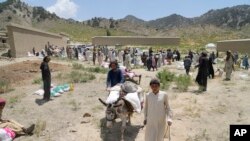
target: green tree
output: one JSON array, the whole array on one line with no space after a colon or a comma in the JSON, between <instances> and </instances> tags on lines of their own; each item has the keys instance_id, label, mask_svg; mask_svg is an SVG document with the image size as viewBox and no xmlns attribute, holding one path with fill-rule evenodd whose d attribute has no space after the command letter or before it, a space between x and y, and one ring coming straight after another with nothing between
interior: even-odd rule
<instances>
[{"instance_id":1,"label":"green tree","mask_svg":"<svg viewBox=\"0 0 250 141\"><path fill-rule=\"evenodd\" d=\"M13 12L15 14L18 12L14 9Z\"/></svg>"},{"instance_id":2,"label":"green tree","mask_svg":"<svg viewBox=\"0 0 250 141\"><path fill-rule=\"evenodd\" d=\"M115 28L115 22L113 18L110 18L109 20L110 24L110 28Z\"/></svg>"},{"instance_id":3,"label":"green tree","mask_svg":"<svg viewBox=\"0 0 250 141\"><path fill-rule=\"evenodd\" d=\"M89 20L87 20L87 25L90 26L91 26L91 21Z\"/></svg>"},{"instance_id":4,"label":"green tree","mask_svg":"<svg viewBox=\"0 0 250 141\"><path fill-rule=\"evenodd\" d=\"M6 18L10 21L13 19L11 18L13 17L9 16Z\"/></svg>"},{"instance_id":5,"label":"green tree","mask_svg":"<svg viewBox=\"0 0 250 141\"><path fill-rule=\"evenodd\" d=\"M111 31L110 33L109 29L106 30L106 35L109 36L111 36Z\"/></svg>"},{"instance_id":6,"label":"green tree","mask_svg":"<svg viewBox=\"0 0 250 141\"><path fill-rule=\"evenodd\" d=\"M96 18L92 18L93 23L92 21L92 27L99 27L100 23L100 22L99 18L95 17Z\"/></svg>"}]
</instances>

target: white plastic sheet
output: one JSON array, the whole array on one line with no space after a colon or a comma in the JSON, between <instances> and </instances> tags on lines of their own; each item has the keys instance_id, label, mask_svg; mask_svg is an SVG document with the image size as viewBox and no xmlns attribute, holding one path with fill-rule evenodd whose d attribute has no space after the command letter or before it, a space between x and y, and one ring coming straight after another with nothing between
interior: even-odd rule
<instances>
[{"instance_id":1,"label":"white plastic sheet","mask_svg":"<svg viewBox=\"0 0 250 141\"><path fill-rule=\"evenodd\" d=\"M129 93L123 98L126 100L131 103L131 104L135 110L136 112L140 113L141 111L141 103L143 100L141 96L139 96L142 92L142 88L138 87L138 88L137 92L133 93ZM115 86L111 88L110 91L109 95L106 100L106 103L109 104L116 102L119 97L120 92L119 92L121 88L120 86Z\"/></svg>"}]
</instances>

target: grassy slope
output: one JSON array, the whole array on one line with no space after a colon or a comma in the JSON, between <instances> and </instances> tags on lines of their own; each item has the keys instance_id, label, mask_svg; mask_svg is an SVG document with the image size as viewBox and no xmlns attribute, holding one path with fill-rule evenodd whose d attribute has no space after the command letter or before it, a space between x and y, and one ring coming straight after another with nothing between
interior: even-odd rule
<instances>
[{"instance_id":1,"label":"grassy slope","mask_svg":"<svg viewBox=\"0 0 250 141\"><path fill-rule=\"evenodd\" d=\"M245 27L240 30L225 29L216 27L214 26L208 25L206 26L193 26L186 28L176 28L168 30L162 31L153 35L154 36L169 37L173 36L181 38L181 42L179 47L182 49L190 49L188 48L196 49L200 49L204 47L207 43L215 43L218 41L222 40L237 39L250 38L250 25ZM71 39L75 41L90 42L92 37L95 36L106 36L106 29L102 28L94 28L86 25L80 24L76 24L68 23L60 21L47 21L35 25L35 27L37 27L50 32L58 33L63 32L69 35L70 35ZM121 30L116 30L110 29L111 35L114 36L134 36L138 34ZM156 48L167 48L170 46L160 46Z\"/></svg>"},{"instance_id":2,"label":"grassy slope","mask_svg":"<svg viewBox=\"0 0 250 141\"><path fill-rule=\"evenodd\" d=\"M166 31L165 32L166 35L173 34L181 38L180 44L179 48L182 50L186 50L190 49L195 50L202 50L205 46L206 44L211 43L216 43L217 41L235 39L243 39L250 38L250 25L245 27L240 30L236 30L221 28L213 26L209 25L211 26L206 25L208 26L194 26L183 28L177 28Z\"/></svg>"},{"instance_id":3,"label":"grassy slope","mask_svg":"<svg viewBox=\"0 0 250 141\"><path fill-rule=\"evenodd\" d=\"M51 32L58 33L62 32L68 34L73 41L88 42L90 42L92 37L97 36L106 36L106 29L102 28L94 28L86 25L80 24L74 24L58 21L54 21L52 22L50 21L41 23L35 25L35 27ZM135 33L127 32L126 31L110 29L109 31L110 31L112 36L119 36L117 35L124 36L130 36L135 35Z\"/></svg>"}]
</instances>

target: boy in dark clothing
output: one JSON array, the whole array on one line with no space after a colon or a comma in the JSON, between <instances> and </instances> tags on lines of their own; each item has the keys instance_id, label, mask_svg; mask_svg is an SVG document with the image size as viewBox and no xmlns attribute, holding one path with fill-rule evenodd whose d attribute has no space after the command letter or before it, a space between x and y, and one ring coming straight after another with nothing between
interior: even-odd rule
<instances>
[{"instance_id":1,"label":"boy in dark clothing","mask_svg":"<svg viewBox=\"0 0 250 141\"><path fill-rule=\"evenodd\" d=\"M181 57L181 55L178 49L176 52L176 56L177 55L176 61L180 61Z\"/></svg>"},{"instance_id":2,"label":"boy in dark clothing","mask_svg":"<svg viewBox=\"0 0 250 141\"><path fill-rule=\"evenodd\" d=\"M152 57L147 57L147 58L146 62L148 71L150 71L152 67Z\"/></svg>"},{"instance_id":3,"label":"boy in dark clothing","mask_svg":"<svg viewBox=\"0 0 250 141\"><path fill-rule=\"evenodd\" d=\"M188 54L191 60L192 62L193 60L193 53L190 49Z\"/></svg>"},{"instance_id":4,"label":"boy in dark clothing","mask_svg":"<svg viewBox=\"0 0 250 141\"><path fill-rule=\"evenodd\" d=\"M184 67L186 71L186 74L189 75L189 73L192 62L189 56L186 56L184 60Z\"/></svg>"},{"instance_id":5,"label":"boy in dark clothing","mask_svg":"<svg viewBox=\"0 0 250 141\"><path fill-rule=\"evenodd\" d=\"M208 77L214 79L214 70L213 66L214 62L212 56L210 56L208 62Z\"/></svg>"}]
</instances>

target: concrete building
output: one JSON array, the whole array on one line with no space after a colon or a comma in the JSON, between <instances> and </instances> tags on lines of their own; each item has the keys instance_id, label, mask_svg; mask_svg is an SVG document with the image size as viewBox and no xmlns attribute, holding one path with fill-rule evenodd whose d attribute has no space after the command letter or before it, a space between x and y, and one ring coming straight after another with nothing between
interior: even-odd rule
<instances>
[{"instance_id":1,"label":"concrete building","mask_svg":"<svg viewBox=\"0 0 250 141\"><path fill-rule=\"evenodd\" d=\"M242 53L248 53L249 55L250 51L250 39L240 39L238 40L230 40L218 41L217 44L217 50L220 52L226 52L227 50L231 50L233 52L239 51L237 52Z\"/></svg>"},{"instance_id":2,"label":"concrete building","mask_svg":"<svg viewBox=\"0 0 250 141\"><path fill-rule=\"evenodd\" d=\"M0 31L0 48L4 48L8 47L7 41L8 39L7 35L7 31Z\"/></svg>"},{"instance_id":3,"label":"concrete building","mask_svg":"<svg viewBox=\"0 0 250 141\"><path fill-rule=\"evenodd\" d=\"M5 32L0 32L0 43L7 43L7 39L8 39L7 35L7 31Z\"/></svg>"},{"instance_id":4,"label":"concrete building","mask_svg":"<svg viewBox=\"0 0 250 141\"><path fill-rule=\"evenodd\" d=\"M92 38L92 44L95 45L106 45L110 46L121 45L166 45L175 46L179 45L180 41L180 38L170 38L154 37L150 37L132 36L97 36Z\"/></svg>"},{"instance_id":5,"label":"concrete building","mask_svg":"<svg viewBox=\"0 0 250 141\"><path fill-rule=\"evenodd\" d=\"M32 52L34 46L36 51L40 51L45 48L45 45L49 43L50 45L54 45L60 47L66 47L67 45L68 37L51 33L50 33L35 29L21 26L19 25L12 24L7 26L8 36L8 42L10 46L11 52L12 57L22 57L27 56L27 52Z\"/></svg>"}]
</instances>

